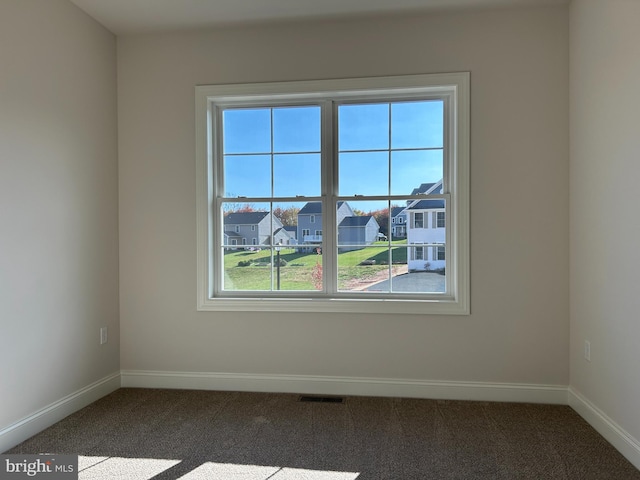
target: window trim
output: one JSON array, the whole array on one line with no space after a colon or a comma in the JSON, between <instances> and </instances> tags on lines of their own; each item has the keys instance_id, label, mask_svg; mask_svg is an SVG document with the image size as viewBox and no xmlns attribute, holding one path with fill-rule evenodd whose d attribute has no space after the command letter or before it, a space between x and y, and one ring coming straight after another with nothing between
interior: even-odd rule
<instances>
[{"instance_id":1,"label":"window trim","mask_svg":"<svg viewBox=\"0 0 640 480\"><path fill-rule=\"evenodd\" d=\"M445 314L466 315L470 314L469 235L469 148L470 74L466 72L454 73L289 82L197 86L195 94L196 131L197 309L203 311L343 312L348 313L429 314ZM366 96L372 93L391 96L395 93L426 93L447 94L451 96L451 115L445 116L451 135L444 141L457 160L450 165L447 176L451 204L448 208L446 223L451 227L447 240L451 258L447 260L447 276L451 278L452 294L439 299L411 298L378 298L260 297L260 291L255 297L223 298L212 298L212 244L215 219L211 208L214 190L210 178L215 168L213 139L210 133L213 127L214 102L227 101L252 103L258 96L281 97L323 98L329 95L340 96L343 91L346 96L361 93ZM455 211L454 222L449 217L449 211Z\"/></svg>"}]
</instances>

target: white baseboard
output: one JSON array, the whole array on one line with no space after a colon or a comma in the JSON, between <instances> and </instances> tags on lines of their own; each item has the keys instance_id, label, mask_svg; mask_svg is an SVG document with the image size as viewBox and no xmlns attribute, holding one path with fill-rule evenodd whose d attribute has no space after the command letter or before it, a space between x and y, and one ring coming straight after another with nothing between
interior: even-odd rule
<instances>
[{"instance_id":1,"label":"white baseboard","mask_svg":"<svg viewBox=\"0 0 640 480\"><path fill-rule=\"evenodd\" d=\"M64 418L108 394L120 388L120 371L95 382L47 406L1 430L0 431L0 452L4 452Z\"/></svg>"},{"instance_id":2,"label":"white baseboard","mask_svg":"<svg viewBox=\"0 0 640 480\"><path fill-rule=\"evenodd\" d=\"M569 387L568 392L568 399L569 405L636 467L640 470L640 442L627 432L573 387Z\"/></svg>"},{"instance_id":3,"label":"white baseboard","mask_svg":"<svg viewBox=\"0 0 640 480\"><path fill-rule=\"evenodd\" d=\"M396 397L486 401L543 403L567 405L567 387L555 385L515 384L468 382L425 381L406 379L362 378L348 377L241 374L194 372L181 372L125 370L121 372L121 387L186 389L317 394Z\"/></svg>"}]
</instances>

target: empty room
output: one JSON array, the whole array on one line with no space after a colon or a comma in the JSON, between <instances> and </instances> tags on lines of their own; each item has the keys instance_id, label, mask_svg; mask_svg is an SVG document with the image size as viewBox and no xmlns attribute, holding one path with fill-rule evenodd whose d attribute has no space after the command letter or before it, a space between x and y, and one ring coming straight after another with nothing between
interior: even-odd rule
<instances>
[{"instance_id":1,"label":"empty room","mask_svg":"<svg viewBox=\"0 0 640 480\"><path fill-rule=\"evenodd\" d=\"M0 0L0 453L0 478L19 478L36 458L70 460L68 478L360 479L519 478L584 479L640 478L640 264L637 178L640 174L640 0Z\"/></svg>"}]
</instances>

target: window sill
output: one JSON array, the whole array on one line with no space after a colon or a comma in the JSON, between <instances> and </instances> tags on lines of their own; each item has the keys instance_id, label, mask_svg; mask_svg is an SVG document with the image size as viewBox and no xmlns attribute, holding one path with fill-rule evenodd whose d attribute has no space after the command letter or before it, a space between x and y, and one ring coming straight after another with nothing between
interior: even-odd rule
<instances>
[{"instance_id":1,"label":"window sill","mask_svg":"<svg viewBox=\"0 0 640 480\"><path fill-rule=\"evenodd\" d=\"M214 298L198 302L198 311L239 311L252 312L257 311L266 312L353 313L405 315L403 314L420 315L470 315L468 305L454 299L448 300L385 299L355 299L289 298Z\"/></svg>"}]
</instances>

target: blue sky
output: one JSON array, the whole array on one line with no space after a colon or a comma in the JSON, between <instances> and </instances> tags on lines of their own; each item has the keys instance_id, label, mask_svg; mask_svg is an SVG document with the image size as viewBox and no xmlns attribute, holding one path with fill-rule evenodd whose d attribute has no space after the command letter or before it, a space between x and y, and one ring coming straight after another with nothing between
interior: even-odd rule
<instances>
[{"instance_id":1,"label":"blue sky","mask_svg":"<svg viewBox=\"0 0 640 480\"><path fill-rule=\"evenodd\" d=\"M443 114L443 101L413 101L406 102L371 104L347 104L338 106L339 195L399 195L408 194L422 183L435 182L442 178ZM321 192L320 149L320 125L321 111L319 106L288 107L249 109L232 109L223 111L223 142L225 177L225 195L235 196L258 197L320 196ZM272 163L274 176L272 192Z\"/></svg>"}]
</instances>

